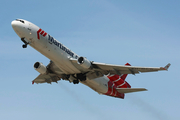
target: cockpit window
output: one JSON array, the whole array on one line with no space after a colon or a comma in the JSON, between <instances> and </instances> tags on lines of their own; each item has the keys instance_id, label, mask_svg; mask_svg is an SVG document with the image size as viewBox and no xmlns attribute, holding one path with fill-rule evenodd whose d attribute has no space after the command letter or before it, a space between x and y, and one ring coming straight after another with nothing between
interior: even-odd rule
<instances>
[{"instance_id":1,"label":"cockpit window","mask_svg":"<svg viewBox=\"0 0 180 120\"><path fill-rule=\"evenodd\" d=\"M24 23L24 21L19 19L16 19L16 21L20 21L20 22Z\"/></svg>"}]
</instances>

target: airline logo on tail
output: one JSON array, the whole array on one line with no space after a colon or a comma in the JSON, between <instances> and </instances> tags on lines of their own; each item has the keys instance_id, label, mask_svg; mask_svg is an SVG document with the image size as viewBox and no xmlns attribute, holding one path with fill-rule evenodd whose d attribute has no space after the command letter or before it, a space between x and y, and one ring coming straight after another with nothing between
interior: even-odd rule
<instances>
[{"instance_id":1,"label":"airline logo on tail","mask_svg":"<svg viewBox=\"0 0 180 120\"><path fill-rule=\"evenodd\" d=\"M114 74L116 75L112 75L106 76L109 78L108 87L108 92L105 94L107 95L115 97L118 97L123 99L125 95L123 94L125 93L120 93L115 89L120 88L131 88L131 87L125 80L127 76L127 74L124 74L120 76L121 75ZM128 63L127 63L124 65L130 66L132 66Z\"/></svg>"}]
</instances>

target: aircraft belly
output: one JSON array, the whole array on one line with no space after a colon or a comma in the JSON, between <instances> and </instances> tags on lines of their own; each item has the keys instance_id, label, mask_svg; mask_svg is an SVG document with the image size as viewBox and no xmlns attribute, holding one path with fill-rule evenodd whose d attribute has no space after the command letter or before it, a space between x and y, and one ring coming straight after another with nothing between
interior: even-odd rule
<instances>
[{"instance_id":1,"label":"aircraft belly","mask_svg":"<svg viewBox=\"0 0 180 120\"><path fill-rule=\"evenodd\" d=\"M100 77L95 79L90 80L88 79L85 81L80 82L84 84L86 85L92 89L100 94L105 94L108 90L108 81L109 81L106 76L102 76L104 77Z\"/></svg>"},{"instance_id":2,"label":"aircraft belly","mask_svg":"<svg viewBox=\"0 0 180 120\"><path fill-rule=\"evenodd\" d=\"M64 73L69 74L79 73L80 71L73 66L69 60L70 59L67 57L71 57L65 53L65 52L61 50L57 50L57 48L53 48L55 49L50 51L52 52L48 54L52 54L52 57L48 59L51 59Z\"/></svg>"}]
</instances>

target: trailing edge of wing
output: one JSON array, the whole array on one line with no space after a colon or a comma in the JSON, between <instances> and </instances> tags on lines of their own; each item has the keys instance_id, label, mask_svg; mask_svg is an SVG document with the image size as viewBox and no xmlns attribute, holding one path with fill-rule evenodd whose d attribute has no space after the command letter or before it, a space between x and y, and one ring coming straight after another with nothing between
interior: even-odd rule
<instances>
[{"instance_id":1,"label":"trailing edge of wing","mask_svg":"<svg viewBox=\"0 0 180 120\"><path fill-rule=\"evenodd\" d=\"M37 84L40 83L47 83L45 82L49 83L54 82L58 83L56 82L62 78L59 78L57 75L53 74L40 74L39 76L35 78L32 82L32 84L37 83Z\"/></svg>"},{"instance_id":2,"label":"trailing edge of wing","mask_svg":"<svg viewBox=\"0 0 180 120\"><path fill-rule=\"evenodd\" d=\"M147 89L143 88L116 88L116 90L120 93L129 93L134 92L147 91Z\"/></svg>"}]
</instances>

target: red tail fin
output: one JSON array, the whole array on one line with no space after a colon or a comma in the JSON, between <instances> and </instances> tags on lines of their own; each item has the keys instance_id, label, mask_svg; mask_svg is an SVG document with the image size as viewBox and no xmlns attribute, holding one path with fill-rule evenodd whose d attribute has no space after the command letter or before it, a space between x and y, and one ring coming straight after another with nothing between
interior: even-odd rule
<instances>
[{"instance_id":1,"label":"red tail fin","mask_svg":"<svg viewBox=\"0 0 180 120\"><path fill-rule=\"evenodd\" d=\"M123 74L121 77L121 79L125 81L125 80L127 76L127 74Z\"/></svg>"},{"instance_id":2,"label":"red tail fin","mask_svg":"<svg viewBox=\"0 0 180 120\"><path fill-rule=\"evenodd\" d=\"M122 78L125 82L125 80L127 76L127 74L125 74L121 76L121 80ZM132 66L128 63L124 64L127 66Z\"/></svg>"},{"instance_id":3,"label":"red tail fin","mask_svg":"<svg viewBox=\"0 0 180 120\"><path fill-rule=\"evenodd\" d=\"M124 64L127 66L132 66L128 63Z\"/></svg>"},{"instance_id":4,"label":"red tail fin","mask_svg":"<svg viewBox=\"0 0 180 120\"><path fill-rule=\"evenodd\" d=\"M109 78L108 87L109 85L107 93L104 94L115 97L118 97L124 99L125 95L124 93L120 93L115 89L118 88L131 88L131 87L125 80L127 76L127 74L124 74L120 76L116 74L114 75L110 75L106 76ZM128 63L124 64L127 66L132 66ZM112 87L113 85L113 89Z\"/></svg>"},{"instance_id":5,"label":"red tail fin","mask_svg":"<svg viewBox=\"0 0 180 120\"><path fill-rule=\"evenodd\" d=\"M120 76L116 74L116 75L107 76L114 85L118 88L131 88L131 87L125 80L127 76L127 74L122 74L124 75ZM132 66L128 63L127 63L124 65L130 66Z\"/></svg>"}]
</instances>

